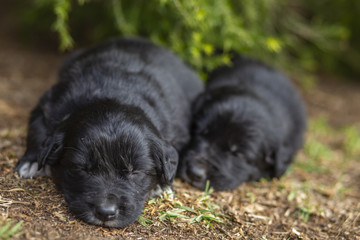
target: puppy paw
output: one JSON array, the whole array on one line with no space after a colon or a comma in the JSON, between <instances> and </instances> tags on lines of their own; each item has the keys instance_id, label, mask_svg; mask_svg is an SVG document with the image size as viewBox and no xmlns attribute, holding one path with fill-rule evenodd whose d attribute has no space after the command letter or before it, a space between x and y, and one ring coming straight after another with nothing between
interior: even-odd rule
<instances>
[{"instance_id":1,"label":"puppy paw","mask_svg":"<svg viewBox=\"0 0 360 240\"><path fill-rule=\"evenodd\" d=\"M163 197L167 199L172 200L175 198L175 194L171 187L172 186L167 186L163 189L160 185L157 185L154 189L149 192L149 195L148 193L149 198L157 198L162 196Z\"/></svg>"},{"instance_id":2,"label":"puppy paw","mask_svg":"<svg viewBox=\"0 0 360 240\"><path fill-rule=\"evenodd\" d=\"M160 185L155 185L157 186L148 193L148 198L157 198L161 196L163 192L163 190Z\"/></svg>"},{"instance_id":3,"label":"puppy paw","mask_svg":"<svg viewBox=\"0 0 360 240\"><path fill-rule=\"evenodd\" d=\"M167 186L164 190L163 194L164 198L166 198L170 200L174 200L175 198L175 193L172 188L173 187Z\"/></svg>"},{"instance_id":4,"label":"puppy paw","mask_svg":"<svg viewBox=\"0 0 360 240\"><path fill-rule=\"evenodd\" d=\"M40 176L51 176L51 172L49 164L39 170L38 169L38 163L35 161L30 161L24 158L21 158L18 163L15 170L18 172L20 177L25 178L34 178Z\"/></svg>"}]
</instances>

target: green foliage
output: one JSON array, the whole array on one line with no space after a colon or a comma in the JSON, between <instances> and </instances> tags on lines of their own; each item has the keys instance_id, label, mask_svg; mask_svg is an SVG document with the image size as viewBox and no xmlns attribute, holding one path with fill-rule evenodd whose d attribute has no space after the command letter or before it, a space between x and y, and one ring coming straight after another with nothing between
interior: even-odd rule
<instances>
[{"instance_id":1,"label":"green foliage","mask_svg":"<svg viewBox=\"0 0 360 240\"><path fill-rule=\"evenodd\" d=\"M308 15L307 19L310 24L314 24L319 30L320 34L326 34L327 38L321 41L312 42L314 47L310 49L314 58L321 66L331 70L340 72L345 75L355 74L360 75L360 30L358 20L358 12L360 12L360 1L338 0L322 0L316 1L306 0L302 0L304 8Z\"/></svg>"},{"instance_id":2,"label":"green foliage","mask_svg":"<svg viewBox=\"0 0 360 240\"><path fill-rule=\"evenodd\" d=\"M60 49L64 50L73 46L73 39L72 39L68 30L68 16L70 9L70 0L55 0L54 3L54 12L56 16L56 20L53 25L53 29L58 33L61 40Z\"/></svg>"},{"instance_id":3,"label":"green foliage","mask_svg":"<svg viewBox=\"0 0 360 240\"><path fill-rule=\"evenodd\" d=\"M346 1L332 0L321 0L317 1L301 0L288 1L284 0L152 0L134 0L130 1L114 0L103 1L87 0L72 1L68 0L33 0L33 7L28 9L25 17L46 11L54 13L53 29L59 34L61 50L72 48L74 43L73 38L79 43L98 41L116 35L137 35L150 38L155 42L169 47L200 71L208 71L221 64L228 64L233 51L257 57L273 64L285 64L293 70L300 67L308 71L315 71L319 66L331 68L338 65L338 61L347 60L343 63L350 69L360 52L349 50L360 49L360 33L356 32L357 21L357 14L360 10L360 3L354 3L350 6ZM35 25L43 19L39 16L30 18L23 22L31 22ZM340 55L345 52L350 54L338 60ZM351 9L352 11L340 11L343 9Z\"/></svg>"}]
</instances>

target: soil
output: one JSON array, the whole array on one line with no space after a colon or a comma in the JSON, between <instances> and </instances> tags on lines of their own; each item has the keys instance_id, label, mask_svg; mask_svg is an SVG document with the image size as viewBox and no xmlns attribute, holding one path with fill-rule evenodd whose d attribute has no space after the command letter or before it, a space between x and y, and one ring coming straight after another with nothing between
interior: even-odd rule
<instances>
[{"instance_id":1,"label":"soil","mask_svg":"<svg viewBox=\"0 0 360 240\"><path fill-rule=\"evenodd\" d=\"M318 76L317 86L310 91L302 91L307 104L310 119L324 118L331 124L332 134L319 135L310 129L307 138L310 141L315 138L330 149L332 154L313 163L324 170L315 171L304 168L303 164L314 162L309 151L303 150L299 153L293 167L279 180L266 180L243 184L233 191L213 192L204 201L204 192L195 189L179 180L175 180L174 187L177 195L175 200L165 198L161 201L151 202L145 206L143 217L152 221L147 224L135 223L122 229L100 227L87 224L77 219L68 210L62 195L49 178L41 177L34 179L21 179L13 170L18 159L24 153L27 124L30 110L34 107L42 93L56 81L56 73L63 56L55 49L51 51L22 45L8 24L1 23L0 48L0 227L10 221L14 224L23 220L21 228L13 238L18 239L200 239L360 239L360 156L358 152L350 156L345 152L344 141L345 137L341 130L345 126L351 125L360 130L360 83L339 81L325 76ZM167 217L171 211L177 211L180 203L194 211L182 211L188 217L194 217L205 208L210 210L209 215L216 213L220 221L200 220L192 222L187 218L175 218Z\"/></svg>"}]
</instances>

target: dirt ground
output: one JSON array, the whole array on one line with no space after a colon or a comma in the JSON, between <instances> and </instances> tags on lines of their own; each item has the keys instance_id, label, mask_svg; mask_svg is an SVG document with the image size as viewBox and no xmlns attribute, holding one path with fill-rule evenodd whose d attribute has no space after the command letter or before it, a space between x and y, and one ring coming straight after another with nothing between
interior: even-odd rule
<instances>
[{"instance_id":1,"label":"dirt ground","mask_svg":"<svg viewBox=\"0 0 360 240\"><path fill-rule=\"evenodd\" d=\"M307 143L286 175L279 180L254 182L241 185L235 191L213 192L209 196L178 180L173 184L177 195L175 201L167 198L149 202L145 207L142 220L122 229L106 228L90 225L78 220L69 212L62 196L55 188L51 180L45 177L34 179L21 179L13 170L17 160L24 152L27 123L30 110L36 103L40 96L56 79L56 72L63 56L53 51L23 46L12 35L11 31L3 23L0 38L0 227L11 221L13 227L17 222L24 221L13 239L204 239L360 239L360 153L359 148L360 136L356 135L360 129L360 84L339 82L327 77L320 77L315 88L310 91L303 91L310 117L309 131L307 135Z\"/></svg>"}]
</instances>

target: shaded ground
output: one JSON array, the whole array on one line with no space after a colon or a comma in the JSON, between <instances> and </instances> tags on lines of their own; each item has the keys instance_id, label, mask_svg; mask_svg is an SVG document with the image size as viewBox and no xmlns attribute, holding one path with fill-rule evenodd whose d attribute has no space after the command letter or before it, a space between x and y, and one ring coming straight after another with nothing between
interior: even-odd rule
<instances>
[{"instance_id":1,"label":"shaded ground","mask_svg":"<svg viewBox=\"0 0 360 240\"><path fill-rule=\"evenodd\" d=\"M24 153L27 120L29 112L40 96L56 79L56 72L63 56L23 47L4 33L0 37L0 227L12 220L13 225L19 221L23 221L20 231L14 238L19 239L121 239L255 239L360 239L360 134L360 85L340 83L327 78L319 80L318 87L310 92L304 92L311 119L306 145L293 166L284 177L279 180L250 183L244 184L234 191L212 193L208 196L179 181L175 181L176 200L166 199L152 201L145 208L142 223L137 222L123 229L105 228L89 225L77 220L68 210L62 196L55 188L50 179L41 177L37 179L21 179L13 171L16 161Z\"/></svg>"}]
</instances>

